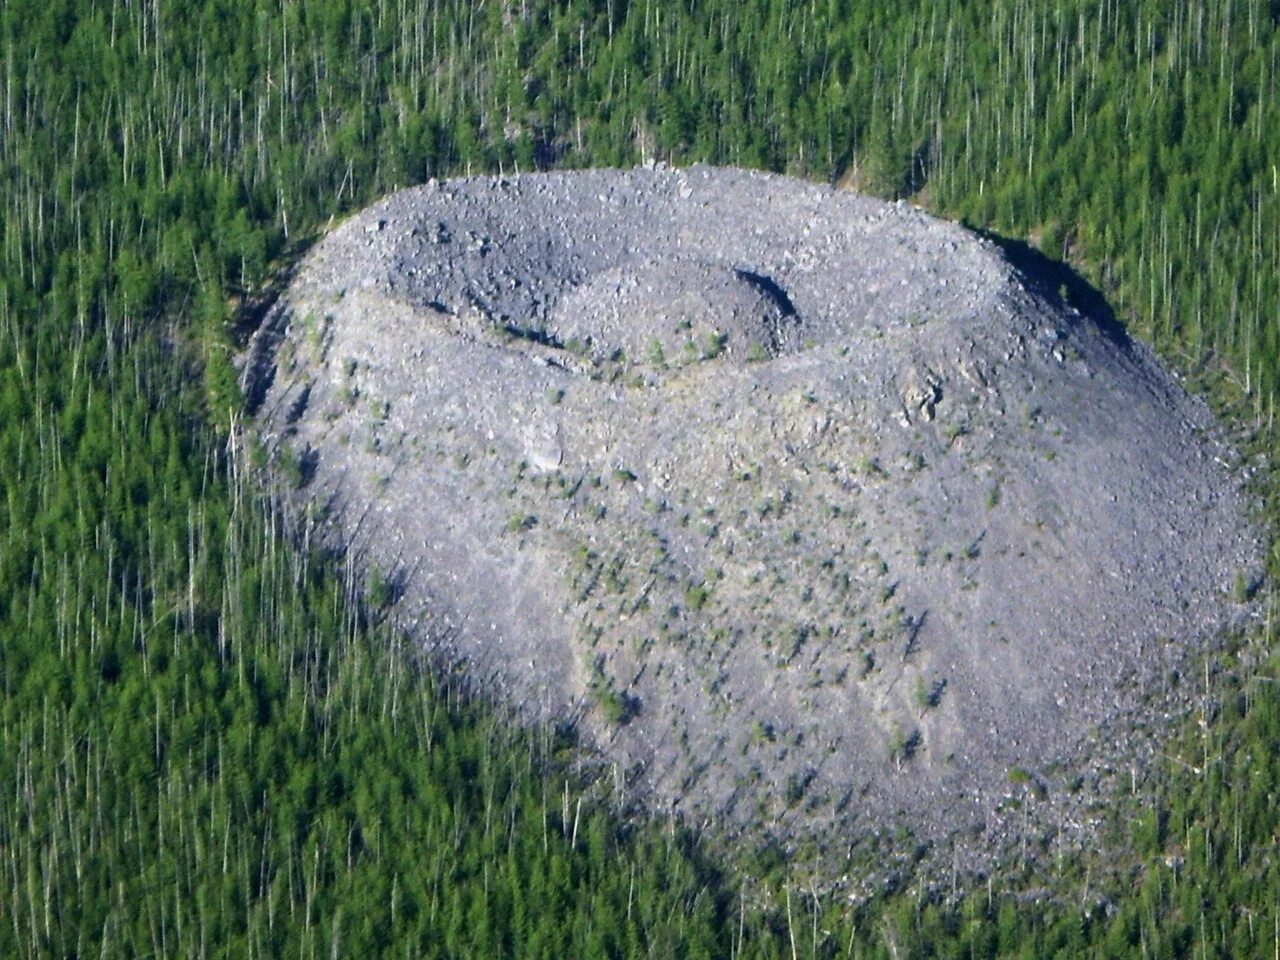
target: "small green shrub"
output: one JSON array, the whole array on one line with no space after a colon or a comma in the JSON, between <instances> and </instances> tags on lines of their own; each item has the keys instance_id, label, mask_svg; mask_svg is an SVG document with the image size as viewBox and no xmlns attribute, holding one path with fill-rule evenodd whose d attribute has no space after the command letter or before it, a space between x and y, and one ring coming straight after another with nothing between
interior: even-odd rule
<instances>
[{"instance_id":1,"label":"small green shrub","mask_svg":"<svg viewBox=\"0 0 1280 960\"><path fill-rule=\"evenodd\" d=\"M1243 604L1247 602L1251 599L1251 592L1250 587L1244 571L1237 571L1232 592L1232 597L1235 603L1239 604Z\"/></svg>"},{"instance_id":2,"label":"small green shrub","mask_svg":"<svg viewBox=\"0 0 1280 960\"><path fill-rule=\"evenodd\" d=\"M986 497L985 502L987 509L993 509L999 504L1001 497L1001 486L997 483L991 486L988 491Z\"/></svg>"},{"instance_id":3,"label":"small green shrub","mask_svg":"<svg viewBox=\"0 0 1280 960\"><path fill-rule=\"evenodd\" d=\"M393 587L389 578L385 575L377 564L372 564L367 572L364 585L364 601L370 611L377 612L385 610L391 603L393 596Z\"/></svg>"},{"instance_id":4,"label":"small green shrub","mask_svg":"<svg viewBox=\"0 0 1280 960\"><path fill-rule=\"evenodd\" d=\"M706 604L710 596L710 590L704 585L691 585L685 591L684 597L686 606L693 611L701 611Z\"/></svg>"},{"instance_id":5,"label":"small green shrub","mask_svg":"<svg viewBox=\"0 0 1280 960\"><path fill-rule=\"evenodd\" d=\"M527 531L533 528L537 523L537 518L532 515L524 514L520 512L515 512L508 517L507 526L508 533L518 533Z\"/></svg>"},{"instance_id":6,"label":"small green shrub","mask_svg":"<svg viewBox=\"0 0 1280 960\"><path fill-rule=\"evenodd\" d=\"M898 769L905 763L911 760L917 751L921 743L921 737L919 731L913 728L907 729L896 723L890 735L888 746L888 755Z\"/></svg>"},{"instance_id":7,"label":"small green shrub","mask_svg":"<svg viewBox=\"0 0 1280 960\"><path fill-rule=\"evenodd\" d=\"M301 457L291 446L280 446L277 461L280 473L290 488L298 489L304 484L304 474Z\"/></svg>"}]
</instances>

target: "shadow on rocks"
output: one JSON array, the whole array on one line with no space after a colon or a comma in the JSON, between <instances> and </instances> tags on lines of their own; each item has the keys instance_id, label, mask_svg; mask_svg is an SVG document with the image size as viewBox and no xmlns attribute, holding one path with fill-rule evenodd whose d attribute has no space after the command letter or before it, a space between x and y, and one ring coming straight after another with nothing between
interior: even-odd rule
<instances>
[{"instance_id":1,"label":"shadow on rocks","mask_svg":"<svg viewBox=\"0 0 1280 960\"><path fill-rule=\"evenodd\" d=\"M997 245L1007 260L1022 277L1027 288L1053 305L1076 309L1084 317L1092 321L1106 338L1126 353L1132 349L1132 339L1103 294L1067 263L1050 258L1025 241L991 232L978 230L979 235Z\"/></svg>"}]
</instances>

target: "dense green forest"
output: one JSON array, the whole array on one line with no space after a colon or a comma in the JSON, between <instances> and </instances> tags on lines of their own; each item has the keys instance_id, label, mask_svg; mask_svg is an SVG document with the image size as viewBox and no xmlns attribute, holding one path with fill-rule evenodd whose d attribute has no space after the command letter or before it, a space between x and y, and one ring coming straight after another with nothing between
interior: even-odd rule
<instances>
[{"instance_id":1,"label":"dense green forest","mask_svg":"<svg viewBox=\"0 0 1280 960\"><path fill-rule=\"evenodd\" d=\"M1269 635L1249 638L1206 668L1206 699L1146 802L1118 817L1104 856L1009 870L969 894L914 882L859 902L814 893L802 866L763 856L717 868L705 842L676 825L626 821L611 813L604 786L572 773L556 731L521 731L447 677L426 672L346 564L286 535L258 484L231 360L257 305L291 260L333 219L390 189L450 173L632 163L648 157L761 166L902 197L1064 258L1110 298L1121 318L1209 391L1252 452L1270 453L1280 364L1280 108L1276 103L1280 7L1275 1L913 0L864 5L847 0L518 0L205 0L7 0L0 19L0 956L1045 957L1239 957L1280 952L1280 697ZM1273 504L1280 486L1264 473L1259 492Z\"/></svg>"}]
</instances>

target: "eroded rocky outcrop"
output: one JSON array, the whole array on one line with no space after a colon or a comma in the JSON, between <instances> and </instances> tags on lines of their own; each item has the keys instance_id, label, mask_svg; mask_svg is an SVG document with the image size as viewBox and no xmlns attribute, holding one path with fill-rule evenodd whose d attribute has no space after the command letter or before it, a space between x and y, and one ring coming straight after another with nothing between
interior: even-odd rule
<instances>
[{"instance_id":1,"label":"eroded rocky outcrop","mask_svg":"<svg viewBox=\"0 0 1280 960\"><path fill-rule=\"evenodd\" d=\"M1151 746L1135 731L1158 729L1178 702L1176 676L1189 652L1246 610L1230 597L1236 578L1257 576L1259 551L1227 449L1216 440L1209 417L1141 347L1029 288L993 245L921 212L789 179L731 170L651 168L434 182L390 197L338 227L308 258L256 346L260 428L275 456L310 464L296 503L326 507L330 536L401 579L398 617L531 714L572 720L647 805L743 829L809 834L838 847L866 832L904 823L926 838L1000 832L1008 820L1043 831L1077 829L1087 816L1087 786L1115 764L1140 767Z\"/></svg>"}]
</instances>

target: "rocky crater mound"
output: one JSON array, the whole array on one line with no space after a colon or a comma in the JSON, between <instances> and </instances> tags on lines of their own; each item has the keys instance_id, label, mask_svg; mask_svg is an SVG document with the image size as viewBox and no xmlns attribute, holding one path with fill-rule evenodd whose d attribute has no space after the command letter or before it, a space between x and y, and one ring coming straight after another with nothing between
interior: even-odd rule
<instances>
[{"instance_id":1,"label":"rocky crater mound","mask_svg":"<svg viewBox=\"0 0 1280 960\"><path fill-rule=\"evenodd\" d=\"M327 535L397 582L397 618L521 710L572 725L612 764L620 791L659 812L843 848L861 836L904 826L926 839L999 835L1015 824L1044 836L1085 827L1107 773L1140 774L1157 732L1194 692L1177 679L1199 646L1248 610L1232 593L1257 575L1260 552L1232 464L1207 415L1140 346L1033 287L989 241L916 211L781 177L729 170L652 168L440 181L393 195L344 223L314 249L254 343L251 370L260 428L304 524L319 516Z\"/></svg>"}]
</instances>

